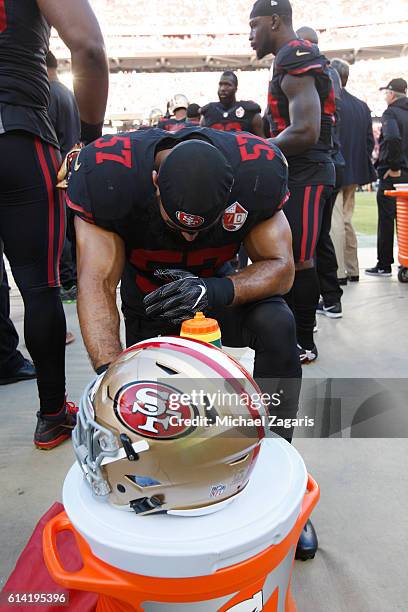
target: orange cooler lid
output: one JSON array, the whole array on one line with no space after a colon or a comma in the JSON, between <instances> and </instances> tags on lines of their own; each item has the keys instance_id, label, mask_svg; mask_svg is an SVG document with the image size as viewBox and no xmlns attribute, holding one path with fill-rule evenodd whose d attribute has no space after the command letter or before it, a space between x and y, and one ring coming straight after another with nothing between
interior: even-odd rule
<instances>
[{"instance_id":1,"label":"orange cooler lid","mask_svg":"<svg viewBox=\"0 0 408 612\"><path fill-rule=\"evenodd\" d=\"M210 318L206 318L202 312L197 312L194 319L187 320L182 323L181 330L181 335L187 334L190 335L201 335L215 333L219 331L219 327L218 322L214 319Z\"/></svg>"}]
</instances>

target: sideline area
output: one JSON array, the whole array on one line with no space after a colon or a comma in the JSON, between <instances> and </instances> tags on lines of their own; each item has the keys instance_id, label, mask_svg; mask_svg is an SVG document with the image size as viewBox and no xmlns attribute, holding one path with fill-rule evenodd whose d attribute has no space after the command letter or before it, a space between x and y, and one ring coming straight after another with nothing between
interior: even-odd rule
<instances>
[{"instance_id":1,"label":"sideline area","mask_svg":"<svg viewBox=\"0 0 408 612\"><path fill-rule=\"evenodd\" d=\"M329 439L295 439L294 444L302 455L309 471L321 486L321 499L313 516L320 543L320 550L313 561L294 563L294 595L300 612L377 612L406 610L408 553L406 542L408 531L408 439L376 439L342 438L338 435ZM323 316L318 317L319 332L315 335L320 357L317 362L304 368L304 378L406 378L408 370L408 284L398 283L395 265L392 278L372 278L364 275L364 268L375 264L375 248L361 248L360 253L360 282L349 284L343 293L343 319L330 320ZM32 442L37 404L37 392L35 380L0 387L0 402L2 413L0 456L0 511L2 527L0 534L0 589L4 584L38 520L55 501L60 501L63 480L74 459L69 441L51 452L41 452L34 449ZM74 304L65 307L68 326L77 340L67 348L67 368L68 400L77 402L93 374L81 338ZM17 290L13 287L11 294L12 317L22 339L23 306ZM249 350L234 350L234 355L239 357L245 367L251 368L252 356Z\"/></svg>"}]
</instances>

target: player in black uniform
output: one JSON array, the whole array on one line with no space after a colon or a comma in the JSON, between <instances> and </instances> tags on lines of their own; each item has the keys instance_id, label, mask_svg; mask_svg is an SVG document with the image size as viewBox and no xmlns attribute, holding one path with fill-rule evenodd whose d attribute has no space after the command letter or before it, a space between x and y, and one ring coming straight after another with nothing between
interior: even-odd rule
<instances>
[{"instance_id":1,"label":"player in black uniform","mask_svg":"<svg viewBox=\"0 0 408 612\"><path fill-rule=\"evenodd\" d=\"M163 118L158 122L157 127L170 132L176 132L188 126L193 126L187 119L187 109L189 105L188 99L182 94L176 94L168 105L172 116Z\"/></svg>"},{"instance_id":2,"label":"player in black uniform","mask_svg":"<svg viewBox=\"0 0 408 612\"><path fill-rule=\"evenodd\" d=\"M319 297L319 285L314 264L315 250L319 235L324 207L329 200L335 183L335 172L331 157L332 141L332 126L334 121L335 105L334 89L327 70L328 60L320 54L318 47L297 37L292 27L292 9L289 0L256 0L250 16L250 42L259 60L271 52L275 57L272 76L268 92L268 114L273 142L283 151L287 158L289 166L289 184L290 196L284 208L292 230L296 273L293 287L287 299L295 314L300 359L304 364L317 358L317 351L313 339L313 329ZM313 558L318 546L317 537L312 524L309 520L302 533L296 556L303 559Z\"/></svg>"},{"instance_id":3,"label":"player in black uniform","mask_svg":"<svg viewBox=\"0 0 408 612\"><path fill-rule=\"evenodd\" d=\"M218 92L219 102L212 102L202 107L200 111L202 116L201 125L207 127L224 131L246 131L264 138L260 106L252 101L236 101L236 94L238 87L238 80L235 74L231 71L225 71L220 78Z\"/></svg>"},{"instance_id":4,"label":"player in black uniform","mask_svg":"<svg viewBox=\"0 0 408 612\"><path fill-rule=\"evenodd\" d=\"M252 346L255 350L255 378L262 379L261 386L284 391L278 413L293 418L297 411L301 371L296 348L294 319L281 295L289 290L293 279L293 261L289 226L281 208L287 197L287 167L283 157L277 148L248 133L234 134L196 127L169 134L154 129L125 135L104 137L82 150L76 161L68 186L67 203L78 216L76 222L78 253L78 310L84 341L95 369L101 373L122 350L119 335L119 316L116 304L116 288L121 278L122 309L125 319L127 345L160 334L179 334L181 321L203 310L219 320L225 344L231 346ZM217 272L238 250L244 240L254 264L233 277L218 277ZM290 439L291 430L276 430Z\"/></svg>"},{"instance_id":5,"label":"player in black uniform","mask_svg":"<svg viewBox=\"0 0 408 612\"><path fill-rule=\"evenodd\" d=\"M26 344L37 370L40 407L34 441L39 448L52 448L68 437L76 419L67 409L65 399L65 347L66 329L64 313L59 295L59 277L58 264L64 239L64 210L61 192L55 189L57 171L60 159L57 137L47 113L49 102L49 86L45 59L48 48L51 25L55 27L71 51L76 96L82 119L82 140L89 142L100 135L107 96L108 71L102 36L97 22L86 0L72 0L68 3L62 3L57 0L25 0L21 2L2 0L0 7L0 238L25 305L25 336Z\"/></svg>"},{"instance_id":6,"label":"player in black uniform","mask_svg":"<svg viewBox=\"0 0 408 612\"><path fill-rule=\"evenodd\" d=\"M322 217L325 205L329 201L335 182L335 172L331 157L332 143L332 127L334 122L335 104L334 89L327 69L328 61L314 44L297 38L292 26L292 11L289 0L257 0L253 7L250 18L250 42L259 59L270 53L276 55L268 95L268 111L272 140L286 156L289 164L289 189L291 195L284 209L292 230L296 272L293 289L287 298L295 313L300 358L303 364L317 359L317 350L313 340L313 329L319 297L319 286L314 263L316 244L319 238Z\"/></svg>"},{"instance_id":7,"label":"player in black uniform","mask_svg":"<svg viewBox=\"0 0 408 612\"><path fill-rule=\"evenodd\" d=\"M327 69L333 84L335 99L335 122L332 133L332 139L333 147L331 151L331 155L335 170L335 186L329 200L324 207L320 233L316 248L315 262L319 281L319 288L322 299L318 304L317 314L323 313L332 318L342 318L341 297L343 293L337 275L338 266L333 243L330 235L332 215L336 199L342 184L345 162L341 151L340 132L340 116L342 87L339 74L330 63ZM309 27L302 27L297 30L298 37L318 45L318 37L316 31ZM347 284L347 279L344 280L341 284Z\"/></svg>"}]
</instances>

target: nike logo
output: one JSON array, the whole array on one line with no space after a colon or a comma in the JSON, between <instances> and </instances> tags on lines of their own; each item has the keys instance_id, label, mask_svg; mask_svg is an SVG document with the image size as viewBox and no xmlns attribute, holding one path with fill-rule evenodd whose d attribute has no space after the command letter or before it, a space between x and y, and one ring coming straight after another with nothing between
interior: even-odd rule
<instances>
[{"instance_id":1,"label":"nike logo","mask_svg":"<svg viewBox=\"0 0 408 612\"><path fill-rule=\"evenodd\" d=\"M197 307L202 298L205 294L207 290L206 286L204 285L200 285L200 288L201 292L198 298L192 307L192 310Z\"/></svg>"},{"instance_id":2,"label":"nike logo","mask_svg":"<svg viewBox=\"0 0 408 612\"><path fill-rule=\"evenodd\" d=\"M75 159L74 166L74 171L78 171L82 164L78 160L79 156L78 155Z\"/></svg>"},{"instance_id":3,"label":"nike logo","mask_svg":"<svg viewBox=\"0 0 408 612\"><path fill-rule=\"evenodd\" d=\"M299 50L296 51L296 56L302 56L308 54L310 54L310 52L302 52Z\"/></svg>"}]
</instances>

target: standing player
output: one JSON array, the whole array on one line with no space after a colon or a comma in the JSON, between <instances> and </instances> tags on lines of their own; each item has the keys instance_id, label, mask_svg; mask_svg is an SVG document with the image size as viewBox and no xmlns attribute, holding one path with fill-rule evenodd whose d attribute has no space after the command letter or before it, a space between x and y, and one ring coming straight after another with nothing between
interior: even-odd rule
<instances>
[{"instance_id":1,"label":"standing player","mask_svg":"<svg viewBox=\"0 0 408 612\"><path fill-rule=\"evenodd\" d=\"M208 104L201 108L201 125L207 127L224 131L246 131L264 138L264 136L260 106L252 101L237 101L236 96L238 85L238 80L235 74L231 71L225 71L220 78L218 92L219 102L213 102Z\"/></svg>"},{"instance_id":2,"label":"standing player","mask_svg":"<svg viewBox=\"0 0 408 612\"><path fill-rule=\"evenodd\" d=\"M80 141L80 120L79 113L75 98L71 90L66 87L58 78L58 61L50 50L46 57L47 70L50 84L50 102L48 113L55 130L59 144L62 158L63 160L74 145ZM66 209L67 221L66 235L60 262L60 278L61 286L60 295L63 303L71 303L76 301L76 258L75 237L69 209ZM67 341L74 338L72 332L67 332Z\"/></svg>"},{"instance_id":3,"label":"standing player","mask_svg":"<svg viewBox=\"0 0 408 612\"><path fill-rule=\"evenodd\" d=\"M340 121L342 86L339 74L332 64L328 64L327 69L333 84L335 99L335 123L332 134L333 147L331 151L331 155L335 170L336 183L330 198L324 207L320 234L317 243L315 261L319 282L319 290L322 297L317 309L317 314L324 314L331 318L342 318L341 298L343 294L340 284L347 284L347 278L344 283L337 275L338 265L335 248L330 234L331 230L334 205L343 181L345 162L341 149L340 134ZM318 37L316 31L309 27L303 27L298 29L296 33L299 38L312 43L318 45Z\"/></svg>"},{"instance_id":4,"label":"standing player","mask_svg":"<svg viewBox=\"0 0 408 612\"><path fill-rule=\"evenodd\" d=\"M59 274L58 265L64 238L64 211L62 197L55 187L59 158L58 140L47 112L49 104L49 85L45 60L48 49L50 29L53 25L71 51L76 97L81 117L81 137L84 142L89 142L100 136L107 96L108 70L102 35L95 17L86 0L72 0L68 3L62 3L57 0L26 0L22 2L2 0L0 14L0 238L25 305L25 341L37 371L40 406L34 440L37 447L45 449L52 448L68 437L76 419L67 409L65 399L65 349L66 327L64 313L59 294Z\"/></svg>"},{"instance_id":5,"label":"standing player","mask_svg":"<svg viewBox=\"0 0 408 612\"><path fill-rule=\"evenodd\" d=\"M315 250L319 236L324 208L330 197L335 183L335 172L331 157L332 141L332 126L334 121L335 101L333 86L327 70L328 61L314 44L297 38L292 26L292 9L288 0L257 0L253 7L250 18L250 42L259 59L272 52L275 58L268 96L268 116L271 128L272 142L280 148L287 158L289 166L289 190L291 195L284 209L292 230L296 272L294 286L287 299L295 314L300 357L302 364L316 360L318 354L313 339L313 329L319 297L319 285L314 264Z\"/></svg>"},{"instance_id":6,"label":"standing player","mask_svg":"<svg viewBox=\"0 0 408 612\"><path fill-rule=\"evenodd\" d=\"M319 299L319 284L314 264L315 250L319 235L324 207L329 201L335 182L335 172L331 157L332 141L332 126L334 121L335 105L334 89L327 70L328 60L321 55L317 46L296 36L292 24L292 9L289 0L256 0L250 16L250 42L259 59L272 52L275 58L268 94L268 116L271 128L272 141L280 148L287 157L289 168L289 183L290 197L284 208L292 230L296 273L293 287L287 299L294 312L296 321L299 355L302 364L317 359L317 350L313 340L313 332L316 310ZM312 558L318 547L317 536L310 520L308 520L301 536L303 550L298 550L297 558Z\"/></svg>"}]
</instances>

